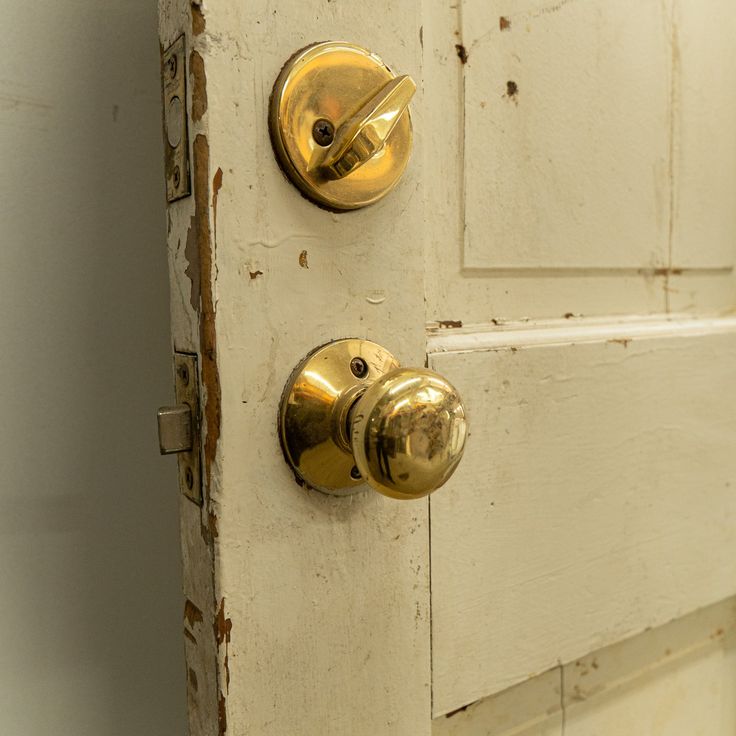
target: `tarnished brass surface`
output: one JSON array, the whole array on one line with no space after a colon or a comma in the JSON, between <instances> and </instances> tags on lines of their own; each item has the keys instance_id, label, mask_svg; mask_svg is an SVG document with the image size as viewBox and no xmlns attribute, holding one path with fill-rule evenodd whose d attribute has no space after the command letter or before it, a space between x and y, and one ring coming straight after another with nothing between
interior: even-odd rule
<instances>
[{"instance_id":1,"label":"tarnished brass surface","mask_svg":"<svg viewBox=\"0 0 736 736\"><path fill-rule=\"evenodd\" d=\"M313 45L299 52L287 62L275 83L270 104L269 125L272 142L280 164L293 183L309 198L333 210L351 210L374 203L394 188L406 167L411 152L412 130L408 105L416 89L415 82L406 75L398 77L376 56L364 48L349 43L327 42ZM321 145L314 139L314 125L324 120L335 132L329 145Z\"/></svg>"},{"instance_id":2,"label":"tarnished brass surface","mask_svg":"<svg viewBox=\"0 0 736 736\"><path fill-rule=\"evenodd\" d=\"M280 412L280 436L285 455L300 482L322 491L338 495L353 493L365 482L384 495L399 499L410 499L425 496L445 483L454 471L462 456L467 432L467 422L463 403L456 390L440 375L425 369L400 368L392 355L375 343L357 338L334 341L314 351L297 367L286 386Z\"/></svg>"},{"instance_id":3,"label":"tarnished brass surface","mask_svg":"<svg viewBox=\"0 0 736 736\"><path fill-rule=\"evenodd\" d=\"M352 414L352 446L355 462L362 476L378 491L393 498L410 499L423 497L443 485L453 473L462 457L467 431L467 423L464 406L456 390L441 375L425 369L401 368L379 378L358 400Z\"/></svg>"}]
</instances>

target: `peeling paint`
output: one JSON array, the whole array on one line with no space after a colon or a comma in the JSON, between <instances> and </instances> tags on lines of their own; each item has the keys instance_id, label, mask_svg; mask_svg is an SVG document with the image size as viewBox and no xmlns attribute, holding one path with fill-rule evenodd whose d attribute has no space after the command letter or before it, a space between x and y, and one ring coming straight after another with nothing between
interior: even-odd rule
<instances>
[{"instance_id":1,"label":"peeling paint","mask_svg":"<svg viewBox=\"0 0 736 736\"><path fill-rule=\"evenodd\" d=\"M216 515L210 511L208 514L208 530L213 540L219 536L218 524L218 520Z\"/></svg>"},{"instance_id":2,"label":"peeling paint","mask_svg":"<svg viewBox=\"0 0 736 736\"><path fill-rule=\"evenodd\" d=\"M468 59L468 53L466 47L460 43L455 45L457 55L463 65L467 63Z\"/></svg>"},{"instance_id":3,"label":"peeling paint","mask_svg":"<svg viewBox=\"0 0 736 736\"><path fill-rule=\"evenodd\" d=\"M445 714L445 718L450 718L465 711L473 705L473 704L479 701L474 701L461 707L451 711Z\"/></svg>"},{"instance_id":4,"label":"peeling paint","mask_svg":"<svg viewBox=\"0 0 736 736\"><path fill-rule=\"evenodd\" d=\"M199 246L197 238L197 229L195 225L195 217L192 218L187 234L184 254L187 262L187 266L185 270L185 275L190 279L190 304L195 311L199 313L201 294L201 278L200 255Z\"/></svg>"},{"instance_id":5,"label":"peeling paint","mask_svg":"<svg viewBox=\"0 0 736 736\"><path fill-rule=\"evenodd\" d=\"M214 269L211 234L209 219L209 147L207 139L204 135L198 133L193 142L193 174L195 211L190 229L195 231L199 263L200 315L200 350L202 362L201 368L202 382L206 392L204 411L206 434L204 446L205 476L205 487L209 495L211 471L215 459L220 430L221 408L221 393L216 358L215 306L213 292L212 280Z\"/></svg>"},{"instance_id":6,"label":"peeling paint","mask_svg":"<svg viewBox=\"0 0 736 736\"><path fill-rule=\"evenodd\" d=\"M192 26L192 32L194 36L200 35L205 31L206 25L206 21L201 6L195 2L191 2Z\"/></svg>"},{"instance_id":7,"label":"peeling paint","mask_svg":"<svg viewBox=\"0 0 736 736\"><path fill-rule=\"evenodd\" d=\"M222 598L220 604L213 626L218 649L224 644L224 658L223 662L225 673L225 691L229 692L230 677L229 666L229 654L228 649L231 638L232 624L231 618L225 618L225 599ZM218 704L220 734L224 734L227 728L226 711L226 703L225 696L220 688Z\"/></svg>"},{"instance_id":8,"label":"peeling paint","mask_svg":"<svg viewBox=\"0 0 736 736\"><path fill-rule=\"evenodd\" d=\"M223 736L226 732L227 728L226 705L225 697L221 692L218 701L218 736Z\"/></svg>"},{"instance_id":9,"label":"peeling paint","mask_svg":"<svg viewBox=\"0 0 736 736\"><path fill-rule=\"evenodd\" d=\"M224 643L226 644L230 642L232 627L232 623L231 619L225 617L224 611L225 601L223 597L221 600L219 609L215 619L214 628L216 640L219 648Z\"/></svg>"},{"instance_id":10,"label":"peeling paint","mask_svg":"<svg viewBox=\"0 0 736 736\"><path fill-rule=\"evenodd\" d=\"M190 67L189 71L191 82L191 115L192 121L197 122L201 120L207 110L208 104L206 85L206 77L204 67L204 60L197 50L193 50L190 55Z\"/></svg>"},{"instance_id":11,"label":"peeling paint","mask_svg":"<svg viewBox=\"0 0 736 736\"><path fill-rule=\"evenodd\" d=\"M190 627L193 628L195 623L199 623L203 621L203 615L201 610L190 600L186 598L184 610L184 617L188 622Z\"/></svg>"}]
</instances>

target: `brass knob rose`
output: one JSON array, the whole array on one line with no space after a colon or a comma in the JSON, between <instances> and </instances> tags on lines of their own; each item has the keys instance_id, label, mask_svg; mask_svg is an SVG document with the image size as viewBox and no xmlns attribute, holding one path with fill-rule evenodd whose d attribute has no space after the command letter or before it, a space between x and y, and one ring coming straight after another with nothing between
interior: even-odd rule
<instances>
[{"instance_id":1,"label":"brass knob rose","mask_svg":"<svg viewBox=\"0 0 736 736\"><path fill-rule=\"evenodd\" d=\"M333 342L314 351L295 370L285 390L280 413L280 436L285 455L299 481L318 490L337 495L353 493L365 482L383 495L398 499L413 499L425 496L443 485L453 473L462 457L467 433L466 411L458 392L445 378L430 370L400 367L393 356L375 343L357 338Z\"/></svg>"}]
</instances>

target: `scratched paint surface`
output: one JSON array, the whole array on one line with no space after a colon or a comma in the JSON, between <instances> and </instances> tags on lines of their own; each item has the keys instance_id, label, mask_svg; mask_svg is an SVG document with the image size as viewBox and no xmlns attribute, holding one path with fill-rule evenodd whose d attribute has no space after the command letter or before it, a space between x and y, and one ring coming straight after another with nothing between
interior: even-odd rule
<instances>
[{"instance_id":1,"label":"scratched paint surface","mask_svg":"<svg viewBox=\"0 0 736 736\"><path fill-rule=\"evenodd\" d=\"M434 221L428 250L427 297L429 320L459 320L467 325L497 319L691 311L729 309L734 302L734 260L736 140L736 99L726 91L736 88L736 15L729 0L692 3L670 0L584 0L515 3L465 0L458 9L435 10L424 22L426 115L442 123L430 128L425 165L429 192L427 214ZM447 115L447 100L459 99L460 115ZM455 46L462 46L466 64L460 59ZM460 155L450 142L462 141Z\"/></svg>"},{"instance_id":2,"label":"scratched paint surface","mask_svg":"<svg viewBox=\"0 0 736 736\"><path fill-rule=\"evenodd\" d=\"M437 716L563 663L736 593L736 457L736 401L732 389L736 372L736 328L722 334L660 337L575 344L574 327L568 343L432 354L429 366L447 376L465 397L473 423L466 456L446 488L431 497L432 553L433 705Z\"/></svg>"},{"instance_id":3,"label":"scratched paint surface","mask_svg":"<svg viewBox=\"0 0 736 736\"><path fill-rule=\"evenodd\" d=\"M636 734L651 736L731 736L736 729L736 696L732 684L736 675L736 599L731 598L626 640L594 652L565 666L558 666L526 683L475 703L448 716L442 716L433 722L433 736L590 736L595 733L610 736L629 736Z\"/></svg>"}]
</instances>

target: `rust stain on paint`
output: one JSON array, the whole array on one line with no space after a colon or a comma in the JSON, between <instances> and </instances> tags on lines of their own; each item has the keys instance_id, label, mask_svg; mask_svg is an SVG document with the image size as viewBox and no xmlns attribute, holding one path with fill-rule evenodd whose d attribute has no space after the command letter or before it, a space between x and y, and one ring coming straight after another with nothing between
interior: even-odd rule
<instances>
[{"instance_id":1,"label":"rust stain on paint","mask_svg":"<svg viewBox=\"0 0 736 736\"><path fill-rule=\"evenodd\" d=\"M516 101L517 99L519 88L518 90L518 85L514 80L508 80L506 85L507 90L506 95L509 99Z\"/></svg>"},{"instance_id":2,"label":"rust stain on paint","mask_svg":"<svg viewBox=\"0 0 736 736\"><path fill-rule=\"evenodd\" d=\"M442 320L438 322L440 328L458 328L462 327L462 321L458 320Z\"/></svg>"},{"instance_id":3,"label":"rust stain on paint","mask_svg":"<svg viewBox=\"0 0 736 736\"><path fill-rule=\"evenodd\" d=\"M299 263L300 267L307 269L309 268L308 261L308 254L307 250L302 250L299 256Z\"/></svg>"},{"instance_id":4,"label":"rust stain on paint","mask_svg":"<svg viewBox=\"0 0 736 736\"><path fill-rule=\"evenodd\" d=\"M190 600L186 598L184 610L184 617L192 629L196 623L201 623L203 620L203 615L201 610Z\"/></svg>"},{"instance_id":5,"label":"rust stain on paint","mask_svg":"<svg viewBox=\"0 0 736 736\"><path fill-rule=\"evenodd\" d=\"M263 271L259 270L255 270L257 271L249 271L249 276L251 280L254 280L260 276L263 275Z\"/></svg>"},{"instance_id":6,"label":"rust stain on paint","mask_svg":"<svg viewBox=\"0 0 736 736\"><path fill-rule=\"evenodd\" d=\"M463 65L467 63L468 59L468 53L466 47L461 43L459 44L455 44L455 47L457 55Z\"/></svg>"},{"instance_id":7,"label":"rust stain on paint","mask_svg":"<svg viewBox=\"0 0 736 736\"><path fill-rule=\"evenodd\" d=\"M505 31L511 29L511 21L508 17L502 16L499 19L499 27L501 31Z\"/></svg>"},{"instance_id":8,"label":"rust stain on paint","mask_svg":"<svg viewBox=\"0 0 736 736\"><path fill-rule=\"evenodd\" d=\"M207 109L208 103L204 65L204 60L197 50L193 50L190 55L190 67L189 72L191 81L192 99L191 117L194 122L200 121Z\"/></svg>"}]
</instances>

